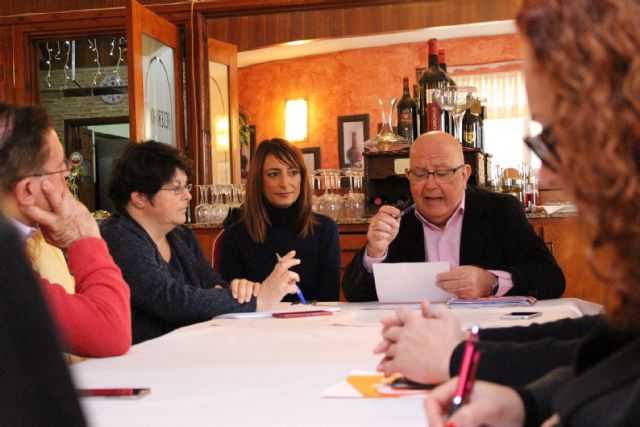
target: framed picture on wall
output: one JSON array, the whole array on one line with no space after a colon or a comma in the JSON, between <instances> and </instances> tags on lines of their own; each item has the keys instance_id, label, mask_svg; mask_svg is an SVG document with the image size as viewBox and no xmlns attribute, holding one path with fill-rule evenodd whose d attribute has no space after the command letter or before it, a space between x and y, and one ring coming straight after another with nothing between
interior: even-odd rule
<instances>
[{"instance_id":1,"label":"framed picture on wall","mask_svg":"<svg viewBox=\"0 0 640 427\"><path fill-rule=\"evenodd\" d=\"M364 143L369 137L369 114L359 114L361 115L339 116L338 120L339 162L341 168L350 167L363 167L363 159Z\"/></svg>"},{"instance_id":2,"label":"framed picture on wall","mask_svg":"<svg viewBox=\"0 0 640 427\"><path fill-rule=\"evenodd\" d=\"M308 172L312 173L316 169L320 169L320 147L312 147L308 148L301 148L301 150Z\"/></svg>"}]
</instances>

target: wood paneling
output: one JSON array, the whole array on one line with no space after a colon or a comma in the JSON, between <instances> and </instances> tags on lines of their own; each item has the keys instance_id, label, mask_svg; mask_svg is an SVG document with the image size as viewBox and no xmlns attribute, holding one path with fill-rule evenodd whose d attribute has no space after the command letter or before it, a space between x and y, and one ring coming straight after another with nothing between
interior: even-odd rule
<instances>
[{"instance_id":1,"label":"wood paneling","mask_svg":"<svg viewBox=\"0 0 640 427\"><path fill-rule=\"evenodd\" d=\"M417 29L438 26L464 24L479 22L510 19L514 17L521 2L517 0L457 0L453 1L441 1L402 3L356 7L337 7L329 9L256 14L218 18L212 16L208 20L208 33L210 37L238 45L239 51L296 40L352 36Z\"/></svg>"},{"instance_id":2,"label":"wood paneling","mask_svg":"<svg viewBox=\"0 0 640 427\"><path fill-rule=\"evenodd\" d=\"M9 27L0 27L0 46L5 46L8 48L0 49L0 100L13 101L12 96L13 77L11 48L9 48L12 44L11 32Z\"/></svg>"}]
</instances>

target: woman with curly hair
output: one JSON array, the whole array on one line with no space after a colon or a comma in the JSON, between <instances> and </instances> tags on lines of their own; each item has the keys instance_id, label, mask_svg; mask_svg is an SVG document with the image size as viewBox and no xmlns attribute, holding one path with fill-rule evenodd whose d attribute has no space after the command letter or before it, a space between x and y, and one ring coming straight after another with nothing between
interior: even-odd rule
<instances>
[{"instance_id":1,"label":"woman with curly hair","mask_svg":"<svg viewBox=\"0 0 640 427\"><path fill-rule=\"evenodd\" d=\"M285 140L274 138L260 143L252 159L247 182L247 197L242 209L242 220L225 229L221 246L220 271L223 278L240 276L255 281L263 281L277 260L277 255L294 250L301 263L291 269L300 275L299 287L306 299L321 301L338 301L340 254L339 238L336 223L329 217L312 212L312 196L308 172L299 149ZM295 295L285 295L285 301L296 301Z\"/></svg>"},{"instance_id":2,"label":"woman with curly hair","mask_svg":"<svg viewBox=\"0 0 640 427\"><path fill-rule=\"evenodd\" d=\"M457 383L455 378L432 391L426 403L430 426L439 427L446 423L458 426L554 425L629 426L640 423L640 225L637 220L640 216L640 52L640 0L525 0L517 19L517 25L524 44L524 72L532 117L543 125L542 134L527 141L543 162L545 173L558 179L573 195L590 239L590 262L595 271L607 280L620 300L619 306L581 342L571 365L554 370L525 387L516 389L485 382L476 383L468 403L447 420L447 414Z\"/></svg>"}]
</instances>

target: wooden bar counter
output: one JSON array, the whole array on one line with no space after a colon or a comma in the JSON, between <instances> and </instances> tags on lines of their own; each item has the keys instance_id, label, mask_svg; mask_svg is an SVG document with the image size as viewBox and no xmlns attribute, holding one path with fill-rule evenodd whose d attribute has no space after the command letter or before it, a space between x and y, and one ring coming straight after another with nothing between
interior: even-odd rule
<instances>
[{"instance_id":1,"label":"wooden bar counter","mask_svg":"<svg viewBox=\"0 0 640 427\"><path fill-rule=\"evenodd\" d=\"M587 262L585 254L586 242L583 233L581 235L575 216L563 214L550 215L542 214L529 214L528 216L537 234L541 236L559 263L565 275L567 284L563 297L573 297L601 304L607 309L614 308L616 301L614 295L607 286L596 278ZM366 236L368 225L368 219L360 220L338 220L338 227L340 235L341 253L341 274L356 253L366 242ZM220 225L198 224L191 224L207 258L211 260L213 242L222 229Z\"/></svg>"}]
</instances>

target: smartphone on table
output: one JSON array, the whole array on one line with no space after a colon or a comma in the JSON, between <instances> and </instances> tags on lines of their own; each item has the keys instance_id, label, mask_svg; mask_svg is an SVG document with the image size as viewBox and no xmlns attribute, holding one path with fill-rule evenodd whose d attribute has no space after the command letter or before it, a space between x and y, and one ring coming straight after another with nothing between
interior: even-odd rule
<instances>
[{"instance_id":1,"label":"smartphone on table","mask_svg":"<svg viewBox=\"0 0 640 427\"><path fill-rule=\"evenodd\" d=\"M505 314L500 316L500 319L507 320L526 320L535 318L541 316L542 314L541 312L529 311L521 311L517 312L513 312Z\"/></svg>"},{"instance_id":2,"label":"smartphone on table","mask_svg":"<svg viewBox=\"0 0 640 427\"><path fill-rule=\"evenodd\" d=\"M77 392L80 397L98 397L113 398L136 399L150 394L150 388L96 388L94 389L77 389Z\"/></svg>"}]
</instances>

